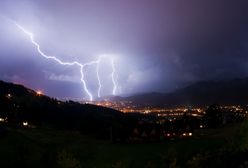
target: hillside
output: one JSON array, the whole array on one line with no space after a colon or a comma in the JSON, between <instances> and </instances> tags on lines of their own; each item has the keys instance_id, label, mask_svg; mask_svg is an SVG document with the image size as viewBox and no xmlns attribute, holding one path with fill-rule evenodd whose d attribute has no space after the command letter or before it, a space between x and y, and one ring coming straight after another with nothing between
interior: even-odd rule
<instances>
[{"instance_id":1,"label":"hillside","mask_svg":"<svg viewBox=\"0 0 248 168\"><path fill-rule=\"evenodd\" d=\"M8 136L0 139L0 155L1 167L30 167L45 168L49 167L53 168L64 167L70 167L76 163L82 167L93 168L117 168L121 167L126 168L135 168L139 167L150 168L159 168L170 167L167 165L177 165L173 167L184 167L188 168L197 167L241 167L241 165L247 157L242 153L228 153L228 149L232 149L229 145L230 140L239 144L242 144L239 139L235 140L236 132L241 128L240 124L230 126L217 129L206 130L202 130L198 133L204 133L204 136L197 136L194 138L184 140L180 139L171 141L167 141L163 143L150 143L128 144L113 144L108 141L95 139L90 137L84 136L76 132L60 131L52 129L11 129ZM236 145L234 149L238 150Z\"/></svg>"},{"instance_id":2,"label":"hillside","mask_svg":"<svg viewBox=\"0 0 248 168\"><path fill-rule=\"evenodd\" d=\"M47 96L37 94L36 92L21 85L17 85L0 81L0 117L4 118L7 117L9 123L15 124L20 124L24 121L28 121L30 123L34 125L42 125L47 124L57 128L64 129L74 129L79 130L85 133L95 133L105 131L105 129L109 129L109 125L111 124L112 120L122 120L123 116L121 112L111 109L103 107L93 105L89 104L82 104L75 102L71 101L63 102Z\"/></svg>"},{"instance_id":3,"label":"hillside","mask_svg":"<svg viewBox=\"0 0 248 168\"><path fill-rule=\"evenodd\" d=\"M126 100L132 101L136 104L146 105L167 106L190 105L199 105L203 106L215 103L224 104L248 104L248 78L241 79L237 79L228 81L205 81L196 83L184 88L175 91L170 93L152 93L142 94L121 99Z\"/></svg>"}]
</instances>

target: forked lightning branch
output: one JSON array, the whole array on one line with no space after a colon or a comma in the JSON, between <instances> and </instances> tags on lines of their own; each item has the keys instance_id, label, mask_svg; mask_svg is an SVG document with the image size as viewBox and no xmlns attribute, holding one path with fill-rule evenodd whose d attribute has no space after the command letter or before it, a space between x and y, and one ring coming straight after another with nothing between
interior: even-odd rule
<instances>
[{"instance_id":1,"label":"forked lightning branch","mask_svg":"<svg viewBox=\"0 0 248 168\"><path fill-rule=\"evenodd\" d=\"M102 55L97 58L99 59L83 64L77 61L67 62L63 61L60 59L58 57L45 54L41 49L41 48L37 41L35 41L33 33L30 32L25 29L25 28L14 21L12 21L22 32L28 36L31 42L36 48L39 54L43 57L54 61L64 66L78 66L80 70L81 78L82 79L80 79L83 86L83 88L86 94L87 94L90 101L93 101L93 95L89 89L87 83L85 79L84 70L85 67L94 65L95 67L96 65L96 74L98 82L98 86L97 95L99 98L101 95L102 84L101 79L99 75L99 66L103 59L109 59L110 61L112 70L111 75L112 85L113 83L112 95L114 95L116 94L117 86L117 82L116 80L117 76L115 68L115 65L114 58L113 58L109 55Z\"/></svg>"}]
</instances>

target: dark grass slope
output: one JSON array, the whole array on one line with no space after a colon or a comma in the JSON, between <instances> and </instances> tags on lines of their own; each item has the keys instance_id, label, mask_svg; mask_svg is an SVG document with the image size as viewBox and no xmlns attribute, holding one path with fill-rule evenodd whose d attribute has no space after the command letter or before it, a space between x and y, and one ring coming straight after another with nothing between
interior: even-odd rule
<instances>
[{"instance_id":1,"label":"dark grass slope","mask_svg":"<svg viewBox=\"0 0 248 168\"><path fill-rule=\"evenodd\" d=\"M225 146L230 139L234 137L236 131L239 127L239 125L233 125L231 126L214 130L205 130L199 134L205 133L203 137L196 136L190 139L182 139L160 143L121 144L113 144L109 141L96 139L88 136L85 136L77 132L66 131L62 131L51 129L42 128L32 129L9 129L9 135L3 138L0 138L0 155L1 167L21 167L19 166L40 168L45 167L61 167L59 165L60 161L58 157L61 153L66 152L64 159L73 164L73 159L77 160L80 163L81 167L93 168L102 168L121 167L128 168L149 167L148 165L159 168L165 167L175 159L177 167L191 167L188 162L201 153L214 153ZM220 163L220 165L225 165L225 163ZM212 165L210 163L206 166Z\"/></svg>"}]
</instances>

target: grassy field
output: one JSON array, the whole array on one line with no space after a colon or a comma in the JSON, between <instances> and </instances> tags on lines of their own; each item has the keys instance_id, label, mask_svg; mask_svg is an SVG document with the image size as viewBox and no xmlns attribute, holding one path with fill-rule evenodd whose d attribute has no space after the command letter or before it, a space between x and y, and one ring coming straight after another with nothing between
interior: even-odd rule
<instances>
[{"instance_id":1,"label":"grassy field","mask_svg":"<svg viewBox=\"0 0 248 168\"><path fill-rule=\"evenodd\" d=\"M68 132L42 128L28 129L9 129L9 134L5 137L0 137L0 167L33 167L37 168L46 167L69 167L66 165L75 165L74 167L97 168L120 168L129 167L127 168L163 167L167 160L171 159L179 165L184 166L187 162L189 160L198 153L218 149L224 145L225 145L226 141L233 136L238 128L238 125L232 125L230 126L213 130L199 130L195 132L193 137L189 139L181 139L157 143L125 144L113 144L108 141L99 140L84 136L76 132Z\"/></svg>"}]
</instances>

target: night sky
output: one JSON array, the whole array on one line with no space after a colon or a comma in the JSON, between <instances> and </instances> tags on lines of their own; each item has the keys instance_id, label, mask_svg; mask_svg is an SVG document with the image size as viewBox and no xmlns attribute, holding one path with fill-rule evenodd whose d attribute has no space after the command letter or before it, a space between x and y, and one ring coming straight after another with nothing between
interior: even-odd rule
<instances>
[{"instance_id":1,"label":"night sky","mask_svg":"<svg viewBox=\"0 0 248 168\"><path fill-rule=\"evenodd\" d=\"M10 20L15 21L34 34L34 38L40 45L42 50L49 55L55 55L60 59L66 61L77 61L83 63L97 59L101 55L106 54L114 56L118 84L117 95L127 95L145 92L168 92L195 82L203 80L223 80L246 77L248 76L248 0L242 0L70 0L0 0L0 79L21 84L36 90L42 90L46 95L62 98L68 97L73 98L87 98L80 81L80 72L78 66L62 66L53 61L41 57L28 37L15 26ZM101 93L104 96L110 95L112 90L111 75L111 67L108 60L104 60L100 66L100 74L103 86ZM85 79L92 94L97 95L97 83L94 66L85 69Z\"/></svg>"}]
</instances>

